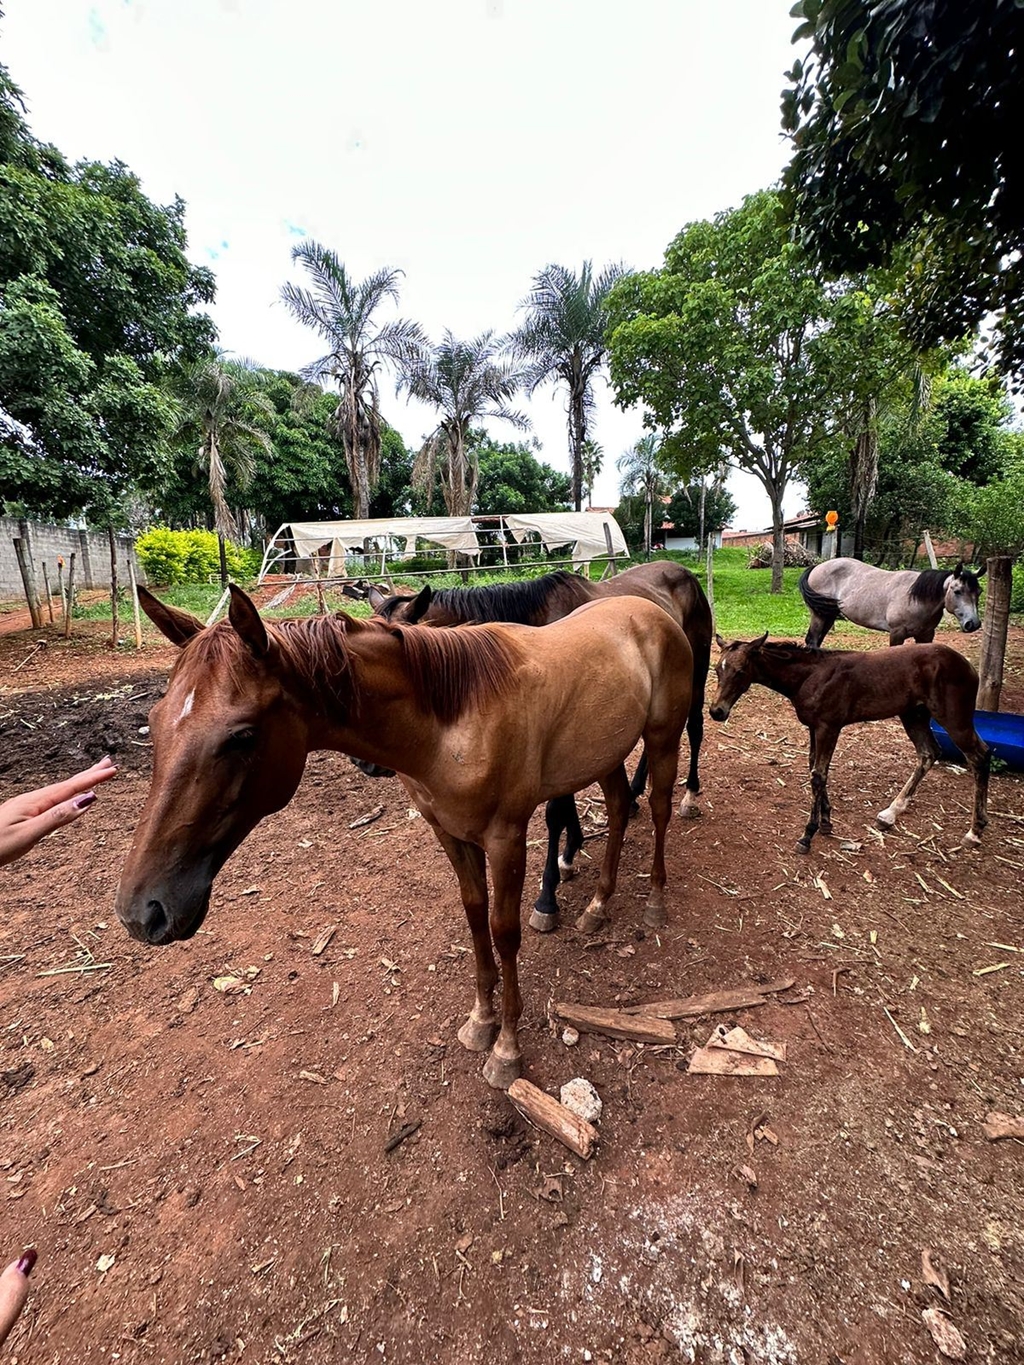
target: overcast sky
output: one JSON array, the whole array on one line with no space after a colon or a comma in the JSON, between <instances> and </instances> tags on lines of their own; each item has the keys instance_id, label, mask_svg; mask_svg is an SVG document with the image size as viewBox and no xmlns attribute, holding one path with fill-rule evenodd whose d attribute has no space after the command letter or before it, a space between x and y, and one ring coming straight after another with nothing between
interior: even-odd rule
<instances>
[{"instance_id":1,"label":"overcast sky","mask_svg":"<svg viewBox=\"0 0 1024 1365\"><path fill-rule=\"evenodd\" d=\"M657 267L668 242L685 223L714 214L776 179L788 157L779 129L779 96L792 57L790 0L359 0L5 0L2 57L27 97L31 129L73 158L121 159L139 175L151 199L185 199L191 256L217 273L216 321L223 347L273 367L296 368L319 353L317 337L291 320L278 300L280 284L292 275L290 247L306 233L331 246L359 278L384 265L404 270L400 310L438 338L446 326L459 336L510 329L534 273L546 263ZM620 413L602 391L595 433L607 454L594 502L616 503L615 458L643 432L638 412ZM567 470L564 399L547 389L527 406L546 461ZM767 501L754 479L734 476L738 526L761 527L771 519ZM416 445L430 427L429 413L383 393L384 413ZM792 491L786 513L801 506L801 489ZM511 440L515 433L494 423L493 435Z\"/></svg>"}]
</instances>

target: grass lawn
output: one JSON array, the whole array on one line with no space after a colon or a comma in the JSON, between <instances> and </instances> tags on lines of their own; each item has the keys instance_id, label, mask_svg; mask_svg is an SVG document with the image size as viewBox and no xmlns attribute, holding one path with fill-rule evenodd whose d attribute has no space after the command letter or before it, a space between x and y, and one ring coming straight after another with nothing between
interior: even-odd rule
<instances>
[{"instance_id":1,"label":"grass lawn","mask_svg":"<svg viewBox=\"0 0 1024 1365\"><path fill-rule=\"evenodd\" d=\"M808 613L796 586L802 570L784 570L784 592L773 596L770 592L770 570L746 568L750 552L744 549L723 549L716 552L714 559L714 597L716 629L727 639L749 638L767 631L774 637L802 639L808 624ZM219 585L181 585L157 590L162 599L205 620L220 599ZM313 615L317 609L316 592L301 589L280 607L263 611L269 618ZM326 589L324 594L330 610L342 609L356 616L369 615L369 605L343 598L337 590ZM439 575L428 580L396 573L395 580L419 587L426 580L436 587L465 586L460 574ZM102 598L76 608L76 619L110 620L110 601ZM470 575L471 585L521 579L526 574L518 571L486 570ZM688 565L705 584L705 568L690 555L659 555ZM844 622L837 622L833 636L865 635L870 633ZM125 593L120 610L122 622L130 622L131 609ZM599 577L605 562L598 560L591 567L592 578ZM530 565L530 575L545 572L546 565Z\"/></svg>"}]
</instances>

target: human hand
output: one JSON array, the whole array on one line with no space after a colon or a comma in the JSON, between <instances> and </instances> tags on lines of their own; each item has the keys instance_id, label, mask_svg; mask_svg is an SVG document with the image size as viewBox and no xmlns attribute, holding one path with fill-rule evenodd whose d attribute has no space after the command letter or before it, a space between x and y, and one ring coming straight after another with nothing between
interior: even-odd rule
<instances>
[{"instance_id":1,"label":"human hand","mask_svg":"<svg viewBox=\"0 0 1024 1365\"><path fill-rule=\"evenodd\" d=\"M27 852L42 838L57 828L78 819L96 799L95 787L113 777L118 770L108 755L96 764L64 781L14 797L0 804L0 866L13 861Z\"/></svg>"},{"instance_id":2,"label":"human hand","mask_svg":"<svg viewBox=\"0 0 1024 1365\"><path fill-rule=\"evenodd\" d=\"M16 1261L11 1262L0 1275L0 1346L5 1341L11 1328L19 1316L27 1297L29 1288L28 1277L35 1263L37 1254L35 1249L29 1249Z\"/></svg>"}]
</instances>

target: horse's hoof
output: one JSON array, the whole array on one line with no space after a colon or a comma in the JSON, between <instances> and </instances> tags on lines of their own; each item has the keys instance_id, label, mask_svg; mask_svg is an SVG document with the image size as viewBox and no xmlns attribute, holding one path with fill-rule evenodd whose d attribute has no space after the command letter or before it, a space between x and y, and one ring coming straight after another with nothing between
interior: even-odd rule
<instances>
[{"instance_id":1,"label":"horse's hoof","mask_svg":"<svg viewBox=\"0 0 1024 1365\"><path fill-rule=\"evenodd\" d=\"M896 815L890 808L886 808L878 813L876 817L877 823L884 828L890 829L894 827L896 823Z\"/></svg>"},{"instance_id":2,"label":"horse's hoof","mask_svg":"<svg viewBox=\"0 0 1024 1365\"><path fill-rule=\"evenodd\" d=\"M973 830L969 830L964 836L962 841L965 846L973 848L979 847L981 843L981 839L979 835L975 834Z\"/></svg>"},{"instance_id":3,"label":"horse's hoof","mask_svg":"<svg viewBox=\"0 0 1024 1365\"><path fill-rule=\"evenodd\" d=\"M591 937L602 931L609 924L609 916L601 912L595 912L588 908L577 920L575 926L577 931L582 935Z\"/></svg>"},{"instance_id":4,"label":"horse's hoof","mask_svg":"<svg viewBox=\"0 0 1024 1365\"><path fill-rule=\"evenodd\" d=\"M686 819L695 819L700 818L703 814L702 809L696 804L696 800L689 792L681 804L679 810L679 817Z\"/></svg>"},{"instance_id":5,"label":"horse's hoof","mask_svg":"<svg viewBox=\"0 0 1024 1365\"><path fill-rule=\"evenodd\" d=\"M531 914L528 922L531 929L541 933L553 932L558 926L558 917L557 912L546 912L535 908Z\"/></svg>"},{"instance_id":6,"label":"horse's hoof","mask_svg":"<svg viewBox=\"0 0 1024 1365\"><path fill-rule=\"evenodd\" d=\"M824 836L831 837L833 833L833 828L830 822L823 822L819 827L819 833Z\"/></svg>"},{"instance_id":7,"label":"horse's hoof","mask_svg":"<svg viewBox=\"0 0 1024 1365\"><path fill-rule=\"evenodd\" d=\"M632 819L638 816L640 812L640 806L638 801L633 800L630 805L628 812L628 819Z\"/></svg>"},{"instance_id":8,"label":"horse's hoof","mask_svg":"<svg viewBox=\"0 0 1024 1365\"><path fill-rule=\"evenodd\" d=\"M801 839L796 842L795 848L797 853L804 855L810 854L811 842L809 839Z\"/></svg>"},{"instance_id":9,"label":"horse's hoof","mask_svg":"<svg viewBox=\"0 0 1024 1365\"><path fill-rule=\"evenodd\" d=\"M667 923L667 915L664 908L653 907L648 906L644 913L643 920L644 926L654 929L659 929L664 928Z\"/></svg>"},{"instance_id":10,"label":"horse's hoof","mask_svg":"<svg viewBox=\"0 0 1024 1365\"><path fill-rule=\"evenodd\" d=\"M497 1020L485 1021L477 1020L471 1016L459 1030L457 1036L460 1043L468 1050L476 1052L485 1052L491 1048L499 1031L499 1026Z\"/></svg>"},{"instance_id":11,"label":"horse's hoof","mask_svg":"<svg viewBox=\"0 0 1024 1365\"><path fill-rule=\"evenodd\" d=\"M507 1091L510 1086L522 1073L522 1056L506 1057L501 1056L493 1049L483 1068L483 1075L488 1084L493 1088Z\"/></svg>"},{"instance_id":12,"label":"horse's hoof","mask_svg":"<svg viewBox=\"0 0 1024 1365\"><path fill-rule=\"evenodd\" d=\"M576 874L576 869L573 863L565 861L562 857L558 857L558 865L561 882L566 882L572 880Z\"/></svg>"}]
</instances>

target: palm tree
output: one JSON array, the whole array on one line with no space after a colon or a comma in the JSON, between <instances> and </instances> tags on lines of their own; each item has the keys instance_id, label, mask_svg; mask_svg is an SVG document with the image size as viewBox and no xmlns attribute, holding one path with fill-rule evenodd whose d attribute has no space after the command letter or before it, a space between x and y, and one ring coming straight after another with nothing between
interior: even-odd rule
<instances>
[{"instance_id":1,"label":"palm tree","mask_svg":"<svg viewBox=\"0 0 1024 1365\"><path fill-rule=\"evenodd\" d=\"M527 430L530 424L525 415L507 406L521 385L521 374L512 364L498 360L501 346L490 330L469 341L459 341L447 330L439 346L423 345L402 367L398 389L436 408L440 419L418 455L413 473L414 486L432 492L436 472L440 473L443 496L449 515L469 515L475 502L479 463L469 441L470 429L489 419L503 420L520 430Z\"/></svg>"},{"instance_id":2,"label":"palm tree","mask_svg":"<svg viewBox=\"0 0 1024 1365\"><path fill-rule=\"evenodd\" d=\"M378 373L383 365L402 365L425 340L419 325L401 318L379 325L373 317L386 298L397 302L400 271L383 269L360 281L353 280L335 252L310 239L293 248L292 259L305 267L313 284L309 290L287 282L280 295L293 316L319 333L328 342L328 352L302 369L303 378L317 382L329 379L338 383L341 397L333 419L335 432L343 447L353 496L354 517L366 518L380 471L382 428L378 390Z\"/></svg>"},{"instance_id":3,"label":"palm tree","mask_svg":"<svg viewBox=\"0 0 1024 1365\"><path fill-rule=\"evenodd\" d=\"M642 498L644 507L644 542L647 558L651 555L654 504L670 491L669 477L659 462L662 441L656 433L649 433L641 438L617 460L616 466L620 473L620 491L623 496Z\"/></svg>"},{"instance_id":4,"label":"palm tree","mask_svg":"<svg viewBox=\"0 0 1024 1365\"><path fill-rule=\"evenodd\" d=\"M276 409L263 391L261 371L249 360L229 358L220 352L181 366L175 377L174 388L178 406L177 439L196 441L196 467L206 476L221 553L222 579L227 579L223 540L238 538L238 524L225 496L229 478L244 489L252 479L259 456L273 453L268 429L277 419Z\"/></svg>"},{"instance_id":5,"label":"palm tree","mask_svg":"<svg viewBox=\"0 0 1024 1365\"><path fill-rule=\"evenodd\" d=\"M604 362L608 295L613 285L627 272L621 264L608 266L595 278L590 261L585 261L579 274L563 266L550 264L534 277L532 290L519 306L527 312L524 324L510 339L517 355L528 361L524 383L531 396L545 381L564 385L567 391L567 413L573 501L576 511L581 508L584 473L585 448L594 407L593 380Z\"/></svg>"}]
</instances>

